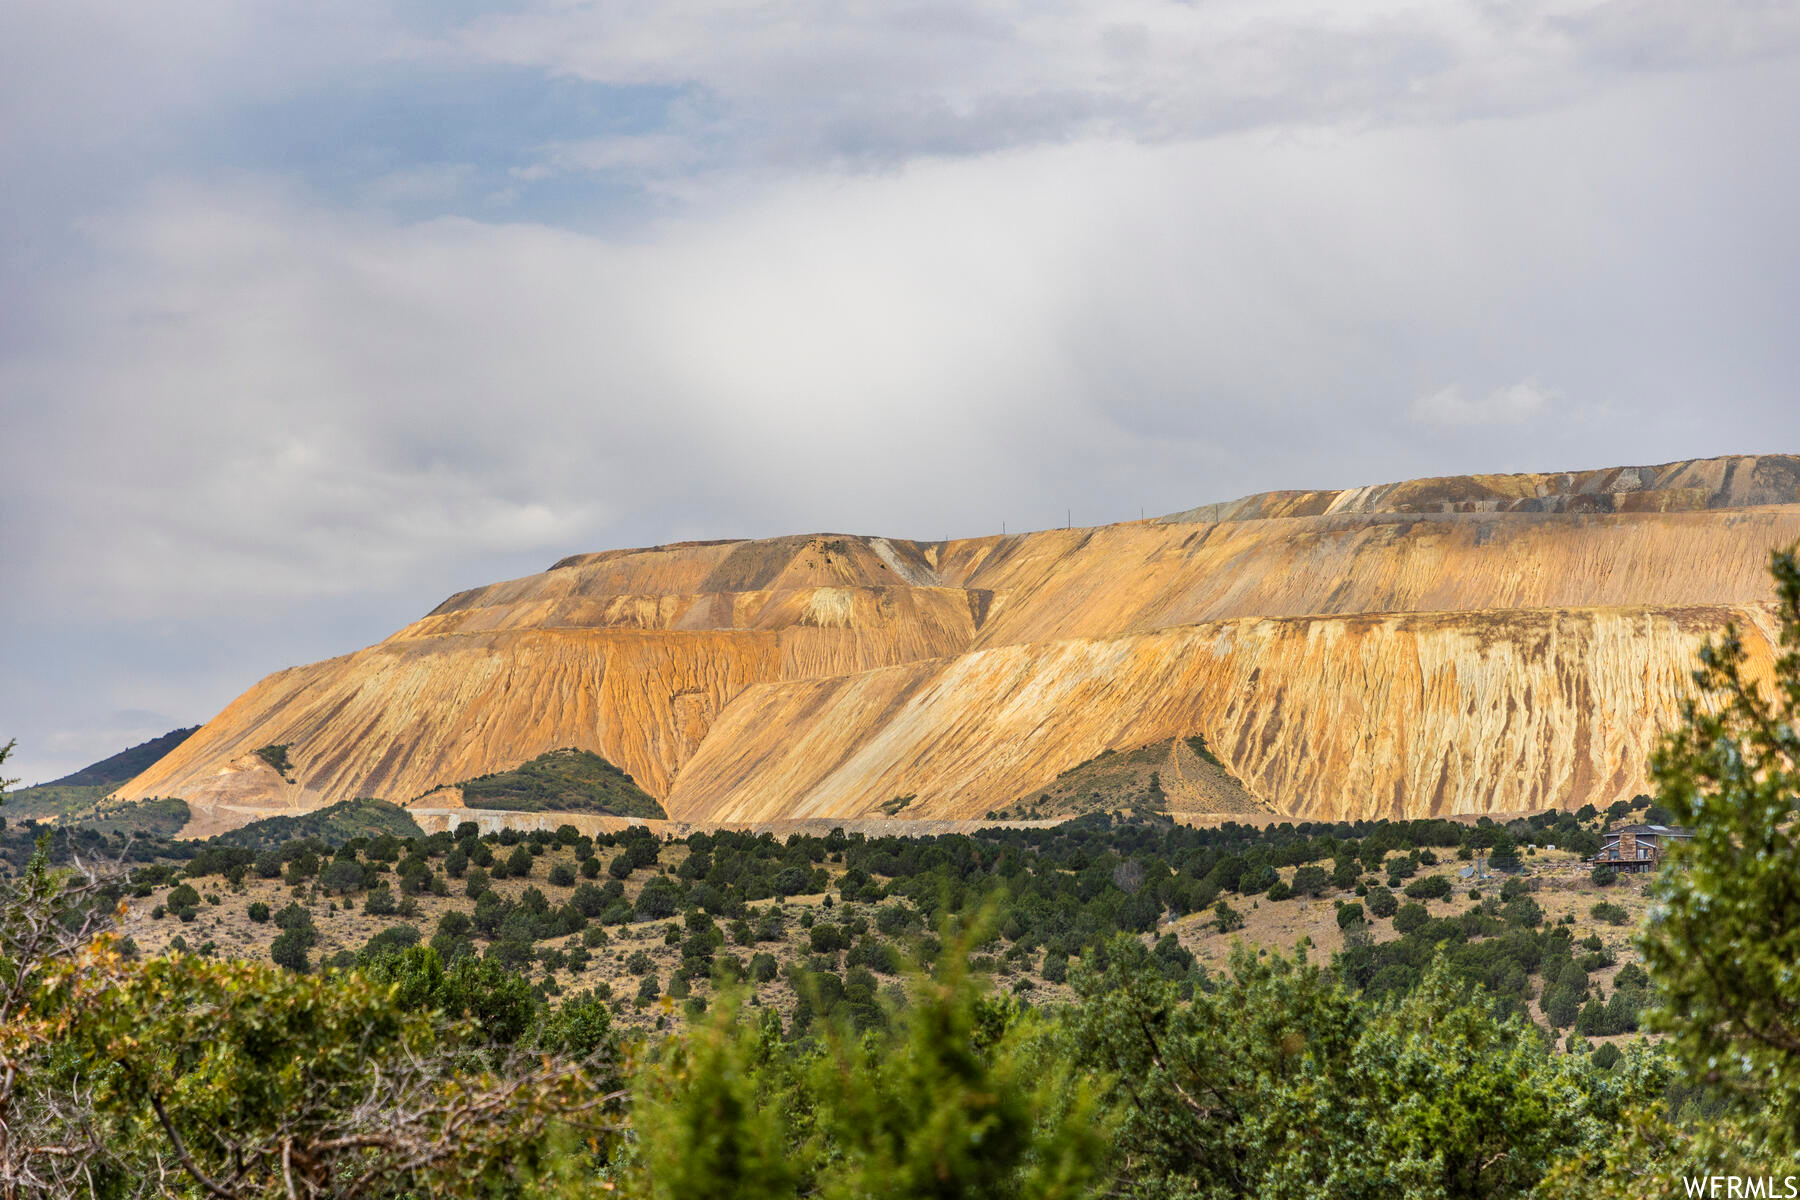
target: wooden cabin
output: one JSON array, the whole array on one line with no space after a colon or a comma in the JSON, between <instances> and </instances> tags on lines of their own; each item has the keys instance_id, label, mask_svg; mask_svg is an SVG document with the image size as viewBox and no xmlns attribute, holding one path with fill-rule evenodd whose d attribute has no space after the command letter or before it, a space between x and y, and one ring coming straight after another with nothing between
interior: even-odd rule
<instances>
[{"instance_id":1,"label":"wooden cabin","mask_svg":"<svg viewBox=\"0 0 1800 1200\"><path fill-rule=\"evenodd\" d=\"M1604 833L1600 851L1586 863L1592 866L1610 865L1623 873L1644 873L1656 869L1669 845L1692 838L1692 831L1680 827L1650 824L1634 824Z\"/></svg>"}]
</instances>

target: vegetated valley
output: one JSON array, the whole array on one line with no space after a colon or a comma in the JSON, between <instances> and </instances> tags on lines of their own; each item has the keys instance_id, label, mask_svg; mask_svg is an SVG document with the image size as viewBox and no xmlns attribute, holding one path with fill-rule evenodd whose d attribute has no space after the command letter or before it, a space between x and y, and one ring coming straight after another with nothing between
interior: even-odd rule
<instances>
[{"instance_id":1,"label":"vegetated valley","mask_svg":"<svg viewBox=\"0 0 1800 1200\"><path fill-rule=\"evenodd\" d=\"M116 971L163 970L177 1006L242 1019L213 996L221 971L259 1005L349 1005L345 1027L324 1040L278 1025L279 1056L298 1055L316 1088L366 1087L408 1043L343 1056L342 1036L367 1039L380 1022L366 1007L427 1014L422 1036L465 1072L536 1057L568 1073L543 1095L514 1080L517 1121L465 1122L437 1159L394 1167L413 1143L321 1158L318 1195L335 1195L358 1170L430 1194L479 1194L495 1186L548 1195L599 1184L643 1195L919 1195L1284 1194L1324 1162L1292 1163L1283 1146L1308 1124L1267 1128L1262 1109L1323 1085L1345 1102L1379 1072L1391 1112L1361 1112L1317 1151L1331 1161L1360 1152L1369 1187L1388 1179L1405 1123L1469 1117L1466 1072L1511 1108L1555 1102L1556 1124L1505 1115L1423 1165L1433 1195L1557 1194L1558 1179L1588 1180L1635 1103L1680 1126L1718 1109L1642 1031L1654 988L1632 939L1649 903L1645 879L1584 866L1608 824L1669 818L1643 796L1612 808L1510 820L1183 825L1150 808L1092 813L1057 824L928 837L700 832L665 838L638 824L592 837L573 828L480 833L473 822L426 836L401 808L371 800L256 823L198 843L149 832L12 821L0 838L13 885L52 862L124 857ZM948 1140L984 1137L1005 1119L1017 1144L995 1163L961 1165L912 1126L888 1130L884 1154L960 1173L952 1190L842 1180L845 1161L890 1172L847 1107L907 1088L908 1122L949 1121ZM117 1097L96 1115L122 1195L160 1149L153 1125L110 1149L132 1104ZM272 1145L292 1133L274 1111L231 1131L272 1160L230 1195L279 1195ZM144 1070L174 1097L225 1068L200 1044ZM786 1165L760 1192L737 1187L743 1146L714 1146L717 1137L749 1139ZM1180 1112L1182 1091L1202 1077L1228 1092L1231 1116ZM712 1130L719 1103L771 1104L762 1124ZM314 1097L317 1141L342 1140L353 1117ZM1421 1082L1401 1064L1439 1056L1443 1076ZM246 1086L239 1061L213 1085ZM1059 1182L1032 1179L1059 1152ZM314 994L288 996L281 980L310 981ZM1134 1042L1129 1018L1163 1032ZM181 1177L168 1190L199 1195L207 1190Z\"/></svg>"},{"instance_id":2,"label":"vegetated valley","mask_svg":"<svg viewBox=\"0 0 1800 1200\"><path fill-rule=\"evenodd\" d=\"M1031 1002L1067 1001L1069 963L1121 933L1145 938L1169 977L1190 994L1227 967L1233 940L1284 951L1303 945L1367 992L1410 991L1440 943L1455 944L1460 975L1548 1030L1603 1037L1636 1031L1645 983L1639 968L1615 982L1645 902L1641 881L1595 874L1579 860L1598 846L1606 814L1548 814L1503 825L1434 821L1198 829L1148 815L1119 819L1103 813L1055 826L925 838L705 832L666 842L639 825L593 838L565 826L553 831L409 833L403 811L365 801L273 838L256 824L201 844L142 839L130 852L153 857L131 873L131 913L121 927L139 953L183 952L279 961L295 969L358 967L414 946L429 946L446 965L478 958L526 978L540 1001L589 990L608 1002L618 1025L659 1027L704 1013L716 979L742 986L801 1033L816 1014L852 1017L860 1028L883 1021L882 1000L903 1001L903 966L936 957L945 921L992 925L971 966L995 986ZM32 848L30 828L9 840L9 856L21 864Z\"/></svg>"}]
</instances>

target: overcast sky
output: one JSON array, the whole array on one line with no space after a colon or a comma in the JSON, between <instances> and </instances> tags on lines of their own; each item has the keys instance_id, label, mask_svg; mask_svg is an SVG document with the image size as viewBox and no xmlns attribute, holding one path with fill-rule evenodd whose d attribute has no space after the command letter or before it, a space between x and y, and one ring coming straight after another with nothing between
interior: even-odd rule
<instances>
[{"instance_id":1,"label":"overcast sky","mask_svg":"<svg viewBox=\"0 0 1800 1200\"><path fill-rule=\"evenodd\" d=\"M878 0L525 0L491 11L474 2L0 0L0 416L3 420L0 739L19 738L14 774L41 781L216 710L268 671L368 645L462 587L539 570L563 554L660 541L825 530L937 538L1134 518L1264 489L1348 485L1466 471L1555 470L1800 448L1800 61L1800 5L1727 0L1306 4L1274 0Z\"/></svg>"}]
</instances>

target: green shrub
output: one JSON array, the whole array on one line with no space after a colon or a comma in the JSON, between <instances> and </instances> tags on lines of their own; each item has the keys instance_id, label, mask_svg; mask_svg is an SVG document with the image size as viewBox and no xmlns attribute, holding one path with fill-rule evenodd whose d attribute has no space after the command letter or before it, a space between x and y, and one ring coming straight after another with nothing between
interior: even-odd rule
<instances>
[{"instance_id":1,"label":"green shrub","mask_svg":"<svg viewBox=\"0 0 1800 1200\"><path fill-rule=\"evenodd\" d=\"M674 884L667 876L657 875L650 879L640 893L635 909L638 920L658 920L673 916L679 911L679 894Z\"/></svg>"},{"instance_id":2,"label":"green shrub","mask_svg":"<svg viewBox=\"0 0 1800 1200\"><path fill-rule=\"evenodd\" d=\"M299 931L289 929L278 935L270 945L270 958L275 964L301 974L306 973L309 967L308 950L312 942Z\"/></svg>"},{"instance_id":3,"label":"green shrub","mask_svg":"<svg viewBox=\"0 0 1800 1200\"><path fill-rule=\"evenodd\" d=\"M290 744L271 744L258 749L254 752L283 777L291 782L292 764L289 757Z\"/></svg>"},{"instance_id":4,"label":"green shrub","mask_svg":"<svg viewBox=\"0 0 1800 1200\"><path fill-rule=\"evenodd\" d=\"M1297 869L1289 886L1293 894L1305 897L1316 897L1332 886L1333 880L1320 866L1305 866ZM1354 880L1353 874L1351 880L1340 886L1348 887Z\"/></svg>"},{"instance_id":5,"label":"green shrub","mask_svg":"<svg viewBox=\"0 0 1800 1200\"><path fill-rule=\"evenodd\" d=\"M1499 836L1489 856L1489 865L1493 870L1504 873L1512 873L1520 870L1522 866L1515 839L1503 832Z\"/></svg>"},{"instance_id":6,"label":"green shrub","mask_svg":"<svg viewBox=\"0 0 1800 1200\"><path fill-rule=\"evenodd\" d=\"M320 886L327 892L345 893L365 887L365 868L353 858L336 858L324 869L320 876Z\"/></svg>"},{"instance_id":7,"label":"green shrub","mask_svg":"<svg viewBox=\"0 0 1800 1200\"><path fill-rule=\"evenodd\" d=\"M1581 994L1573 989L1559 985L1546 990L1541 1000L1541 1008L1549 1022L1554 1028L1565 1029L1575 1024L1581 1010Z\"/></svg>"},{"instance_id":8,"label":"green shrub","mask_svg":"<svg viewBox=\"0 0 1800 1200\"><path fill-rule=\"evenodd\" d=\"M1245 919L1241 913L1231 907L1224 899L1219 899L1214 906L1215 920L1217 927L1221 933L1227 933L1242 929L1245 924Z\"/></svg>"},{"instance_id":9,"label":"green shrub","mask_svg":"<svg viewBox=\"0 0 1800 1200\"><path fill-rule=\"evenodd\" d=\"M851 947L845 959L846 967L863 967L883 975L896 975L901 968L898 952L891 946L874 938L864 938Z\"/></svg>"},{"instance_id":10,"label":"green shrub","mask_svg":"<svg viewBox=\"0 0 1800 1200\"><path fill-rule=\"evenodd\" d=\"M1369 889L1364 901L1371 915L1378 919L1386 919L1394 916L1399 907L1399 901L1393 891L1386 887L1378 885Z\"/></svg>"},{"instance_id":11,"label":"green shrub","mask_svg":"<svg viewBox=\"0 0 1800 1200\"><path fill-rule=\"evenodd\" d=\"M670 1069L642 1073L634 1102L642 1149L640 1187L660 1200L807 1195L839 1200L857 1197L1012 1198L1016 1200L1078 1200L1097 1195L1109 1180L1111 1121L1088 1084L1046 1048L1044 1026L1024 1016L1015 1001L986 996L961 968L973 947L961 945L945 957L939 985L926 990L890 1024L874 999L872 978L821 976L801 1004L806 1013L830 1014L834 1029L864 1028L863 1037L827 1036L806 1066L772 1061L769 1051L779 1037L779 1020L741 1007L741 998L728 993L716 1004L713 1017L673 1045Z\"/></svg>"},{"instance_id":12,"label":"green shrub","mask_svg":"<svg viewBox=\"0 0 1800 1200\"><path fill-rule=\"evenodd\" d=\"M1423 904L1416 902L1408 902L1400 906L1394 915L1392 923L1395 930L1403 936L1414 931L1423 926L1430 920L1428 911Z\"/></svg>"},{"instance_id":13,"label":"green shrub","mask_svg":"<svg viewBox=\"0 0 1800 1200\"><path fill-rule=\"evenodd\" d=\"M1450 880L1444 875L1432 875L1417 879L1407 885L1404 890L1404 895L1410 899L1419 900L1443 899L1448 897L1452 889Z\"/></svg>"},{"instance_id":14,"label":"green shrub","mask_svg":"<svg viewBox=\"0 0 1800 1200\"><path fill-rule=\"evenodd\" d=\"M412 924L396 924L386 928L371 937L365 944L361 957L365 960L387 953L396 953L418 944L421 939L420 931Z\"/></svg>"}]
</instances>

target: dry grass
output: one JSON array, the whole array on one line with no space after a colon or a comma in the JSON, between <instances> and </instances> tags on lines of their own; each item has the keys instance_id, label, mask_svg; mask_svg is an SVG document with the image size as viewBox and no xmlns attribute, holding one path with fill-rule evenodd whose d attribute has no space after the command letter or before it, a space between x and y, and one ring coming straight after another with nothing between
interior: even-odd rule
<instances>
[{"instance_id":1,"label":"dry grass","mask_svg":"<svg viewBox=\"0 0 1800 1200\"><path fill-rule=\"evenodd\" d=\"M235 891L217 877L191 881L203 895L219 895L221 904L202 903L192 923L149 915L167 892L132 902L124 927L146 954L162 953L179 933L194 950L210 940L219 956L266 960L276 927L249 921L247 907L259 900L275 911L296 900L307 906L321 935L312 957L323 961L344 950L356 951L381 930L407 920L398 916L372 916L309 887L251 878ZM1303 944L1310 959L1323 962L1343 947L1336 901L1355 901L1354 893L1332 891L1319 898L1229 897L1246 922L1242 931L1220 934L1210 911L1187 915L1145 936L1146 943L1170 931L1212 973L1225 971L1234 943L1284 954ZM1573 913L1576 940L1598 933L1618 964L1589 973L1610 994L1618 969L1635 958L1630 940L1648 905L1641 878L1623 877L1613 887L1597 888L1572 853L1540 850L1523 861L1548 928ZM610 984L624 1026L646 1028L668 1018L675 1007L666 998L642 1011L632 1004L640 980L623 965L633 951L644 950L664 991L680 963L680 946L665 943L666 930L682 926L679 917L606 929L608 943L590 950L591 960L585 971L529 969L534 983L550 978L566 992ZM783 940L740 946L729 938L717 953L735 955L747 963L755 953L770 952L782 968L811 954L799 917L809 909L830 920L875 916L873 905L837 904L827 916L819 894L752 902L750 920L777 903L790 915ZM557 905L574 889L553 886L546 879L555 863L579 866L571 848L550 848L537 858L530 877L493 881L494 891L514 901L534 885ZM1480 903L1467 897L1472 882L1456 876L1468 864L1449 859L1417 876L1447 875L1454 889L1448 898L1424 902L1434 917L1457 916ZM410 921L428 942L440 916L451 910L472 911L474 901L461 893L461 880L451 880L450 896L416 896L419 912ZM1003 990L1025 978L1025 998L1036 1004L1071 999L1069 988L1003 968L994 979ZM688 852L684 844L664 843L657 866L639 870L625 883L626 899L634 901L653 872L675 873ZM784 982L758 987L758 1002L790 1017L795 999ZM1589 910L1602 899L1625 907L1629 921L1620 927L1593 920ZM1368 924L1376 943L1397 939L1390 919ZM1502 879L1496 876L1480 883L1483 895L1498 895ZM710 984L694 980L694 995L710 997ZM579 935L546 943L563 946L580 943ZM596 850L604 865L620 851ZM843 865L826 862L835 883ZM1029 970L1035 973L1042 952L1030 956ZM1542 1016L1533 1002L1531 1015L1542 1024ZM1291 881L1293 867L1281 871Z\"/></svg>"},{"instance_id":2,"label":"dry grass","mask_svg":"<svg viewBox=\"0 0 1800 1200\"><path fill-rule=\"evenodd\" d=\"M343 950L357 951L374 935L397 924L413 924L429 942L442 915L453 910L472 912L475 901L462 893L462 880L449 880L449 896L419 895L416 916L371 915L309 884L291 888L280 879L263 880L251 875L235 891L216 875L189 881L204 896L219 896L218 906L203 901L194 920L185 924L170 913L159 919L151 915L170 889L160 889L152 897L132 900L122 928L147 956L163 953L179 935L193 952L210 941L219 957L267 961L269 944L279 931L272 923L253 923L247 915L250 905L260 900L274 912L297 900L309 910L320 937L310 956L324 962ZM682 927L679 917L606 928L608 943L591 949L587 969L548 971L534 964L527 973L534 983L552 979L565 991L590 989L601 983L609 984L615 999L626 1002L617 1017L627 1026L651 1026L672 1010L665 991L681 961L679 945L664 944L667 930ZM769 907L779 905L790 916L783 940L739 946L729 936L717 954L734 954L746 962L759 951L773 954L781 967L810 955L806 929L800 925L801 912L822 910L821 894L750 902L750 922ZM576 885L561 888L547 882L551 867L561 862L578 869L579 862L571 848L549 848L535 859L531 876L492 881L490 885L501 897L517 901L529 887L539 888L555 907L566 901ZM638 949L648 954L665 999L641 1011L632 1004L641 978L625 970L625 960ZM653 873L674 873L689 854L685 844L664 843L658 865L637 870L624 884L626 898L633 903ZM758 988L761 1004L775 1004L784 1017L791 1015L794 999L786 985ZM829 919L860 913L873 922L872 906L835 905ZM580 934L539 944L563 947L581 944ZM595 849L604 867L621 852ZM711 984L693 980L694 995L708 996ZM597 885L609 879L603 870Z\"/></svg>"},{"instance_id":3,"label":"dry grass","mask_svg":"<svg viewBox=\"0 0 1800 1200\"><path fill-rule=\"evenodd\" d=\"M1612 887L1597 887L1575 853L1560 850L1538 851L1523 859L1527 869L1521 877L1536 887L1531 896L1544 911L1544 928L1553 927L1570 913L1576 918L1571 931L1577 942L1596 933L1617 962L1588 973L1610 995L1617 972L1637 957L1631 941L1648 908L1644 877L1622 876ZM1159 934L1172 931L1210 972L1226 970L1234 944L1240 942L1253 949L1289 953L1302 944L1310 960L1326 961L1344 946L1344 936L1337 923L1337 902L1357 900L1352 892L1332 891L1317 899L1276 900L1231 897L1232 906L1246 918L1244 928L1231 934L1220 933L1210 912L1187 915L1158 930ZM1422 868L1416 879L1445 874L1453 889L1443 900L1422 901L1433 917L1454 917L1480 905L1467 895L1473 885L1485 896L1498 896L1503 876L1476 883L1458 877L1457 872L1470 864L1450 859L1434 867ZM1589 913L1602 900L1626 909L1628 920L1623 926L1597 921ZM1390 919L1370 920L1368 927L1376 944L1399 939ZM1530 1014L1545 1030L1550 1028L1533 1000ZM1627 1034L1589 1041L1626 1040L1640 1035ZM1281 876L1291 882L1294 869L1286 869ZM1329 860L1315 864L1330 869Z\"/></svg>"}]
</instances>

